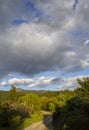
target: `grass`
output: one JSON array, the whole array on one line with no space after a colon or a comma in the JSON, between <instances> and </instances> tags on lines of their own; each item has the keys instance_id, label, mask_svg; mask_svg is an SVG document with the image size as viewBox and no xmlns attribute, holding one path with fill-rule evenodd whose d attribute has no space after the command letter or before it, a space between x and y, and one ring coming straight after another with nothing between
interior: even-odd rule
<instances>
[{"instance_id":1,"label":"grass","mask_svg":"<svg viewBox=\"0 0 89 130\"><path fill-rule=\"evenodd\" d=\"M42 113L34 113L34 114L27 118L23 119L21 123L18 127L18 128L13 129L15 128L8 128L4 127L6 128L0 127L0 130L13 130L11 129L16 130L22 130L27 127L36 122L43 120L44 116L44 114Z\"/></svg>"},{"instance_id":2,"label":"grass","mask_svg":"<svg viewBox=\"0 0 89 130\"><path fill-rule=\"evenodd\" d=\"M42 120L44 116L42 113L37 113L39 114L35 113L32 115L31 116L31 117L24 119L20 125L17 129L18 130L22 130L27 127L34 123ZM1 130L1 129L0 128L0 130Z\"/></svg>"}]
</instances>

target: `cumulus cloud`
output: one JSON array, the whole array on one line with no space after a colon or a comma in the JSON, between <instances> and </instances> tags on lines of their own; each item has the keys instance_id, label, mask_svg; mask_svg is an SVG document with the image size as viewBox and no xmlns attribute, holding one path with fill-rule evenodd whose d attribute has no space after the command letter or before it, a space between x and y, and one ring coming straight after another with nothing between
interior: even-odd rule
<instances>
[{"instance_id":1,"label":"cumulus cloud","mask_svg":"<svg viewBox=\"0 0 89 130\"><path fill-rule=\"evenodd\" d=\"M61 85L56 89L61 90L73 90L79 87L81 86L77 83L77 80L78 78L82 80L84 76L85 77L89 77L89 75L85 76L87 75L79 75L77 76L65 78L63 78L64 83L61 87Z\"/></svg>"},{"instance_id":2,"label":"cumulus cloud","mask_svg":"<svg viewBox=\"0 0 89 130\"><path fill-rule=\"evenodd\" d=\"M33 83L35 84L31 84L29 85L30 89L32 87L46 87L50 85L52 85L52 80L55 78L51 77L53 78L45 77L41 77L37 80L35 80L37 81Z\"/></svg>"},{"instance_id":3,"label":"cumulus cloud","mask_svg":"<svg viewBox=\"0 0 89 130\"><path fill-rule=\"evenodd\" d=\"M1 84L1 86L7 86L7 83L4 81L2 81Z\"/></svg>"},{"instance_id":4,"label":"cumulus cloud","mask_svg":"<svg viewBox=\"0 0 89 130\"><path fill-rule=\"evenodd\" d=\"M1 86L9 86L14 85L19 86L24 85L25 87L25 85L31 88L34 87L44 87L49 86L55 84L61 83L62 81L62 79L61 78L51 77L42 77L38 78L27 78L29 79L23 78L17 78L9 79L7 82L3 81L1 82Z\"/></svg>"},{"instance_id":5,"label":"cumulus cloud","mask_svg":"<svg viewBox=\"0 0 89 130\"><path fill-rule=\"evenodd\" d=\"M1 82L1 86L16 85L18 86L21 85L28 85L33 83L35 81L33 79L27 78L29 79L24 78L18 79L20 78L14 78L9 80L7 81L9 82L4 82L6 81Z\"/></svg>"},{"instance_id":6,"label":"cumulus cloud","mask_svg":"<svg viewBox=\"0 0 89 130\"><path fill-rule=\"evenodd\" d=\"M82 1L80 3L78 7L78 10L76 10L76 15L72 9L73 1L70 2L70 0L66 1L59 0L59 4L57 0L44 0L46 1L38 0L30 0L32 1L27 0L23 2L19 0L9 0L5 1L1 0L0 3L0 75L1 77L13 72L15 73L19 73L27 75L34 75L41 72L54 70L57 68L62 71L71 72L75 71L79 71L83 69L87 66L89 66L88 61L86 57L89 51L89 47L85 47L81 44L88 39L88 35L87 34L85 38L80 35L81 30L79 29L82 28L82 31L86 32L89 26L88 22L89 20L89 8L85 8L85 4L89 5L89 4L88 0ZM27 22L22 22L18 25L13 25L12 21L16 19L20 19L18 20L26 19ZM82 61L86 61L85 62L84 66ZM78 34L77 36L76 34L76 30ZM77 3L79 2L75 1L77 5ZM74 34L72 33L75 32ZM34 87L34 82L33 85Z\"/></svg>"},{"instance_id":7,"label":"cumulus cloud","mask_svg":"<svg viewBox=\"0 0 89 130\"><path fill-rule=\"evenodd\" d=\"M89 46L89 40L86 40L84 44L85 48L88 44Z\"/></svg>"},{"instance_id":8,"label":"cumulus cloud","mask_svg":"<svg viewBox=\"0 0 89 130\"><path fill-rule=\"evenodd\" d=\"M7 86L16 85L17 87L20 86L28 86L28 88L37 88L35 87L43 88L47 87L48 88L50 86L54 86L52 85L56 86L54 85L58 86L57 89L60 90L68 90L69 88L69 90L73 89L71 90L78 88L76 87L80 87L78 83L77 82L78 77L79 79L83 79L81 78L86 77L86 75L77 75L79 76L65 78L63 77L42 77L44 76L37 78L27 78L29 79L23 78L13 78L8 80L7 82L3 81L1 82L1 86L4 86L2 87ZM88 74L87 76L89 76Z\"/></svg>"},{"instance_id":9,"label":"cumulus cloud","mask_svg":"<svg viewBox=\"0 0 89 130\"><path fill-rule=\"evenodd\" d=\"M89 57L84 60L81 60L82 67L84 67L84 68L89 66Z\"/></svg>"}]
</instances>

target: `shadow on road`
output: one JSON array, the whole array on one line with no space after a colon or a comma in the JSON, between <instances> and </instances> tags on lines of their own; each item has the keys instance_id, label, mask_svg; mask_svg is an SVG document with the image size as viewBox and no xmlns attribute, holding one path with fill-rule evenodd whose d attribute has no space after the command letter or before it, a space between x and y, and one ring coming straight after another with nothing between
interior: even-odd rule
<instances>
[{"instance_id":1,"label":"shadow on road","mask_svg":"<svg viewBox=\"0 0 89 130\"><path fill-rule=\"evenodd\" d=\"M52 114L45 114L44 116L43 123L47 128L47 130L53 130L52 119Z\"/></svg>"}]
</instances>

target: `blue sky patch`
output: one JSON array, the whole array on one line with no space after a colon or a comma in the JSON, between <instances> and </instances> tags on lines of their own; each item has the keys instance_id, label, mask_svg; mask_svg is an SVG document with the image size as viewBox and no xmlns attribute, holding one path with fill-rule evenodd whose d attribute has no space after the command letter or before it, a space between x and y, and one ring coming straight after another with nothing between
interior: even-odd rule
<instances>
[{"instance_id":1,"label":"blue sky patch","mask_svg":"<svg viewBox=\"0 0 89 130\"><path fill-rule=\"evenodd\" d=\"M32 10L30 11L34 12L38 12L38 10L35 5L34 3L33 3L29 0L23 0L24 3L26 7L26 9Z\"/></svg>"},{"instance_id":2,"label":"blue sky patch","mask_svg":"<svg viewBox=\"0 0 89 130\"><path fill-rule=\"evenodd\" d=\"M24 19L14 19L11 21L13 25L19 25L25 23L29 22L28 21Z\"/></svg>"},{"instance_id":3,"label":"blue sky patch","mask_svg":"<svg viewBox=\"0 0 89 130\"><path fill-rule=\"evenodd\" d=\"M37 8L35 4L31 1L29 0L23 0L25 6L25 10L30 12L32 16L32 18L37 18L41 17L43 13L41 12L43 11L39 11L41 10Z\"/></svg>"},{"instance_id":4,"label":"blue sky patch","mask_svg":"<svg viewBox=\"0 0 89 130\"><path fill-rule=\"evenodd\" d=\"M74 10L76 10L77 5L79 2L79 0L74 0L73 9Z\"/></svg>"}]
</instances>

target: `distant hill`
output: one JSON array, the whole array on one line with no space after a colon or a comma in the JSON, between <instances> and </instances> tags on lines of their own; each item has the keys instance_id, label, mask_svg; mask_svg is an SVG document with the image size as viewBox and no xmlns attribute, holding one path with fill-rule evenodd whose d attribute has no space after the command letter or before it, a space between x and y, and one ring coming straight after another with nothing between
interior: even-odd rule
<instances>
[{"instance_id":1,"label":"distant hill","mask_svg":"<svg viewBox=\"0 0 89 130\"><path fill-rule=\"evenodd\" d=\"M19 96L22 96L28 93L32 93L37 95L40 96L47 96L45 97L57 96L59 92L60 93L61 92L53 91L41 90L37 91L39 90L25 90L21 88L16 88L16 89L19 94ZM0 90L0 100L5 100L7 98L9 91L6 91Z\"/></svg>"},{"instance_id":2,"label":"distant hill","mask_svg":"<svg viewBox=\"0 0 89 130\"><path fill-rule=\"evenodd\" d=\"M7 98L9 91L4 91L0 90L0 100L3 101L1 100L5 101Z\"/></svg>"}]
</instances>

